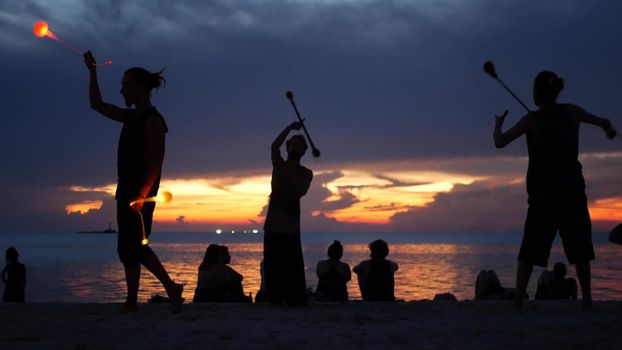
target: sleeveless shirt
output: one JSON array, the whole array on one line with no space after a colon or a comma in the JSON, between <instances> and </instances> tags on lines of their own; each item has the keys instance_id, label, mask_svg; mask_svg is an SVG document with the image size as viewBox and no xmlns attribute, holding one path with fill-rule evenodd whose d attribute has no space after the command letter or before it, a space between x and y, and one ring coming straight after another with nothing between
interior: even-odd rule
<instances>
[{"instance_id":1,"label":"sleeveless shirt","mask_svg":"<svg viewBox=\"0 0 622 350\"><path fill-rule=\"evenodd\" d=\"M582 166L578 159L579 147L579 126L580 122L576 116L568 112L567 107L563 105L555 105L550 109L533 112L530 116L533 122L534 127L526 134L529 158L529 162L527 174L527 191L530 199L543 198L570 194L584 191L585 183L582 172Z\"/></svg>"},{"instance_id":2,"label":"sleeveless shirt","mask_svg":"<svg viewBox=\"0 0 622 350\"><path fill-rule=\"evenodd\" d=\"M148 168L145 162L145 157L146 151L144 143L146 124L147 119L151 117L156 117L160 119L164 127L164 133L168 132L168 128L162 115L152 106L141 112L137 111L123 123L123 127L119 138L117 164L118 176L118 184L116 192L116 199L128 200L137 196L144 182ZM161 173L161 168L157 178L147 197L149 197L157 195ZM163 134L162 142L164 147L165 138Z\"/></svg>"}]
</instances>

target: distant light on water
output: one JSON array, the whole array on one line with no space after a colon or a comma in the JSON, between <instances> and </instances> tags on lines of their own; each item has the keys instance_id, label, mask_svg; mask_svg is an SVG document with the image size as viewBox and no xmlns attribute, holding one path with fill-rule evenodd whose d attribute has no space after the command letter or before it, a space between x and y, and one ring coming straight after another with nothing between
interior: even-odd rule
<instances>
[{"instance_id":1,"label":"distant light on water","mask_svg":"<svg viewBox=\"0 0 622 350\"><path fill-rule=\"evenodd\" d=\"M252 233L256 234L260 232L256 229L255 229L251 231L253 232Z\"/></svg>"},{"instance_id":2,"label":"distant light on water","mask_svg":"<svg viewBox=\"0 0 622 350\"><path fill-rule=\"evenodd\" d=\"M217 233L215 234L221 234L222 232L222 230L221 229L217 229L215 232Z\"/></svg>"}]
</instances>

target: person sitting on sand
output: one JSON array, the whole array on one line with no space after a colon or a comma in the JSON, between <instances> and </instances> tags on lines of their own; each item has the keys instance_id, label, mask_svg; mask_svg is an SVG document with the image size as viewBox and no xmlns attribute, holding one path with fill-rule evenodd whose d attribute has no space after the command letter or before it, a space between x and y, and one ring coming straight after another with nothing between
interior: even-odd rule
<instances>
[{"instance_id":1,"label":"person sitting on sand","mask_svg":"<svg viewBox=\"0 0 622 350\"><path fill-rule=\"evenodd\" d=\"M319 279L316 292L319 300L326 301L336 302L348 300L347 283L351 278L351 274L349 265L340 261L343 254L343 247L339 241L334 241L329 247L327 253L329 259L318 262L316 272Z\"/></svg>"},{"instance_id":2,"label":"person sitting on sand","mask_svg":"<svg viewBox=\"0 0 622 350\"><path fill-rule=\"evenodd\" d=\"M206 250L203 261L199 267L197 286L193 300L195 303L206 302L249 302L248 298L244 294L242 284L243 276L227 265L231 262L231 257L226 246L220 246L216 244L210 244Z\"/></svg>"},{"instance_id":3,"label":"person sitting on sand","mask_svg":"<svg viewBox=\"0 0 622 350\"><path fill-rule=\"evenodd\" d=\"M9 247L6 251L6 264L1 274L2 281L6 284L3 297L3 302L25 302L26 271L25 266L18 261L19 253L14 247Z\"/></svg>"},{"instance_id":4,"label":"person sitting on sand","mask_svg":"<svg viewBox=\"0 0 622 350\"><path fill-rule=\"evenodd\" d=\"M358 281L362 296L364 301L395 301L394 290L394 274L399 268L397 263L386 259L389 252L388 244L382 240L377 240L369 244L370 254L371 259L359 263L353 270L358 275Z\"/></svg>"},{"instance_id":5,"label":"person sitting on sand","mask_svg":"<svg viewBox=\"0 0 622 350\"><path fill-rule=\"evenodd\" d=\"M544 270L539 277L535 299L544 300L567 299L577 300L577 281L573 278L565 278L567 271L565 264L561 262L557 262L554 266L553 271Z\"/></svg>"},{"instance_id":6,"label":"person sitting on sand","mask_svg":"<svg viewBox=\"0 0 622 350\"><path fill-rule=\"evenodd\" d=\"M494 270L483 270L478 273L475 284L475 300L513 300L515 290L514 288L503 288L498 277Z\"/></svg>"}]
</instances>

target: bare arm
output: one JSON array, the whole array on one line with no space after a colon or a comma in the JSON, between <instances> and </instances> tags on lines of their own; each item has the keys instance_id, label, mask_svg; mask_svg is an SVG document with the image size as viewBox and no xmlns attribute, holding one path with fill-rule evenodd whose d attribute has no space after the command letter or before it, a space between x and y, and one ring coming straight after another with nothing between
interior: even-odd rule
<instances>
[{"instance_id":1,"label":"bare arm","mask_svg":"<svg viewBox=\"0 0 622 350\"><path fill-rule=\"evenodd\" d=\"M605 131L607 138L612 139L617 135L617 131L613 127L609 119L596 116L586 111L582 108L576 105L568 105L572 112L577 115L580 122L588 124L595 125L599 127Z\"/></svg>"},{"instance_id":2,"label":"bare arm","mask_svg":"<svg viewBox=\"0 0 622 350\"><path fill-rule=\"evenodd\" d=\"M293 130L300 130L302 126L302 122L294 122L286 127L276 138L273 142L271 146L271 157L273 166L280 163L284 161L282 157L280 152L280 148L285 141L289 133Z\"/></svg>"},{"instance_id":3,"label":"bare arm","mask_svg":"<svg viewBox=\"0 0 622 350\"><path fill-rule=\"evenodd\" d=\"M505 119L508 113L507 109L501 116L495 116L495 126L493 136L494 142L496 148L503 148L515 140L519 137L527 132L529 124L528 115L526 115L522 118L511 128L505 132L502 131L502 127Z\"/></svg>"},{"instance_id":4,"label":"bare arm","mask_svg":"<svg viewBox=\"0 0 622 350\"><path fill-rule=\"evenodd\" d=\"M164 154L164 143L165 131L164 126L161 120L158 116L153 115L147 118L144 139L145 158L144 159L147 171L139 195L146 198L160 175L162 167Z\"/></svg>"},{"instance_id":5,"label":"bare arm","mask_svg":"<svg viewBox=\"0 0 622 350\"><path fill-rule=\"evenodd\" d=\"M146 173L139 191L136 195L130 202L136 202L130 207L135 211L140 211L144 203L139 200L147 198L156 181L161 174L164 152L164 139L165 131L164 126L159 117L152 115L147 118L145 123L144 146L145 153L144 158Z\"/></svg>"},{"instance_id":6,"label":"bare arm","mask_svg":"<svg viewBox=\"0 0 622 350\"><path fill-rule=\"evenodd\" d=\"M124 121L130 113L129 109L124 109L112 104L103 101L99 87L97 75L96 62L89 50L84 55L84 61L89 71L90 76L89 83L89 95L91 108L103 115L113 120L120 122Z\"/></svg>"}]
</instances>

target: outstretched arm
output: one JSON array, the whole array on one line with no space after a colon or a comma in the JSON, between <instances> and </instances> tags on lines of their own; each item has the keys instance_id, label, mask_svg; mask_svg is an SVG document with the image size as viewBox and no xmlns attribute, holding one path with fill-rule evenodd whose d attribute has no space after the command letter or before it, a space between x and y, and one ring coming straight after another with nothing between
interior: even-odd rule
<instances>
[{"instance_id":1,"label":"outstretched arm","mask_svg":"<svg viewBox=\"0 0 622 350\"><path fill-rule=\"evenodd\" d=\"M510 143L522 135L527 132L528 126L528 115L526 115L520 120L511 128L505 132L502 131L502 127L505 119L508 113L507 109L501 116L495 116L495 126L493 136L494 142L496 148L503 148Z\"/></svg>"},{"instance_id":2,"label":"outstretched arm","mask_svg":"<svg viewBox=\"0 0 622 350\"><path fill-rule=\"evenodd\" d=\"M576 105L569 105L573 113L578 116L580 122L598 126L605 131L607 138L612 139L617 135L617 131L613 127L609 119L596 116L586 111L582 108Z\"/></svg>"},{"instance_id":3,"label":"outstretched arm","mask_svg":"<svg viewBox=\"0 0 622 350\"><path fill-rule=\"evenodd\" d=\"M271 154L272 164L275 165L279 163L284 161L282 157L280 152L280 148L285 141L289 133L293 130L300 130L302 126L302 122L293 122L284 129L276 138L273 142L271 146Z\"/></svg>"},{"instance_id":4,"label":"outstretched arm","mask_svg":"<svg viewBox=\"0 0 622 350\"><path fill-rule=\"evenodd\" d=\"M89 95L91 108L103 115L115 121L123 122L130 113L130 111L108 103L103 101L99 87L97 75L96 62L90 51L87 51L84 55L84 61L90 73L89 88Z\"/></svg>"}]
</instances>

